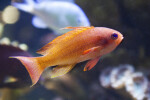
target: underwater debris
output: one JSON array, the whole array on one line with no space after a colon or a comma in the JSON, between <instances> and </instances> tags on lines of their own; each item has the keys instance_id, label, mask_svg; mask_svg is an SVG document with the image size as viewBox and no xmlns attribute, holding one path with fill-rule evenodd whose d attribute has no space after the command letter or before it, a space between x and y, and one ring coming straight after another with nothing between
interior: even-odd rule
<instances>
[{"instance_id":1,"label":"underwater debris","mask_svg":"<svg viewBox=\"0 0 150 100\"><path fill-rule=\"evenodd\" d=\"M132 97L133 98L137 100L142 100L146 99L146 100L150 97L149 93L150 95L149 84L150 84L148 80L143 74L144 73L138 72L134 72L134 69L132 65L126 64L124 65L119 65L119 67L115 68L111 68L111 70L109 70L109 74L108 75L106 74L106 75L102 73L99 77L103 77L103 81L102 79L102 78L100 80L101 85L104 87L108 88L108 87L104 85L106 84L107 86L107 83L104 84L103 82L104 78L106 77L109 78L106 80L109 80L109 88L119 89L123 88L124 86L126 90ZM107 72L109 68L108 68L104 70L104 72ZM109 77L106 76L108 76L109 75Z\"/></svg>"},{"instance_id":2,"label":"underwater debris","mask_svg":"<svg viewBox=\"0 0 150 100\"><path fill-rule=\"evenodd\" d=\"M32 23L35 27L40 28L49 28L53 30L57 35L60 35L69 31L70 30L60 30L60 28L62 28L70 26L74 27L83 26L90 26L90 23L87 17L84 12L79 6L74 3L71 2L50 0L45 0L41 2L34 2L34 0L25 0L26 2L27 3L22 3L12 2L12 5L19 9L24 11L35 15L35 17L33 17Z\"/></svg>"},{"instance_id":3,"label":"underwater debris","mask_svg":"<svg viewBox=\"0 0 150 100\"><path fill-rule=\"evenodd\" d=\"M125 81L129 78L127 77L131 77L130 76L134 71L134 70L133 66L127 64L125 65L121 65L118 67L113 69L110 76L111 84L112 87L116 89L120 89L120 88L124 87L124 85Z\"/></svg>"},{"instance_id":4,"label":"underwater debris","mask_svg":"<svg viewBox=\"0 0 150 100\"><path fill-rule=\"evenodd\" d=\"M9 58L10 56L14 56L18 55L22 56L26 56L30 57L32 55L30 54L26 51L25 51L18 47L16 47L12 45L11 44L11 43L8 44L8 40L7 39L9 38L6 38L1 40L3 41L3 42L0 43L0 56L1 54L0 59L0 88L4 87L11 88L19 88L27 86L29 86L31 82L30 79L29 75L27 71L24 67L18 60ZM4 41L4 40L6 40L7 42L5 44Z\"/></svg>"},{"instance_id":5,"label":"underwater debris","mask_svg":"<svg viewBox=\"0 0 150 100\"><path fill-rule=\"evenodd\" d=\"M145 93L148 87L148 79L142 74L144 73L139 72L135 72L137 73L133 73L129 78L128 76L128 81L127 79L125 83L126 91L129 92L132 96L132 97L138 100L143 100L145 97L146 96Z\"/></svg>"}]
</instances>

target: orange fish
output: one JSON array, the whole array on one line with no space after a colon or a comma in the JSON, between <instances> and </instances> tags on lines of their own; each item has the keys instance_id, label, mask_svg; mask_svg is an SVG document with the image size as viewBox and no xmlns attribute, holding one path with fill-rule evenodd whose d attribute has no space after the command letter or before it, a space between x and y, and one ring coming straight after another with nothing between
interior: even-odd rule
<instances>
[{"instance_id":1,"label":"orange fish","mask_svg":"<svg viewBox=\"0 0 150 100\"><path fill-rule=\"evenodd\" d=\"M63 29L74 29L58 37L51 42L46 45L36 52L38 53L43 55L44 56L36 57L22 57L18 56L12 57L19 59L26 68L27 69L32 80L33 85L36 84L45 68L49 67L50 66L56 66L53 70L51 76L51 78L63 75L70 71L77 63L89 60L87 64L85 65L84 70L85 71L92 69L96 64L99 60L101 56L110 52L115 49L118 45L122 41L123 37L121 33L115 30L109 28L101 27L96 27L90 26L92 27L67 27Z\"/></svg>"}]
</instances>

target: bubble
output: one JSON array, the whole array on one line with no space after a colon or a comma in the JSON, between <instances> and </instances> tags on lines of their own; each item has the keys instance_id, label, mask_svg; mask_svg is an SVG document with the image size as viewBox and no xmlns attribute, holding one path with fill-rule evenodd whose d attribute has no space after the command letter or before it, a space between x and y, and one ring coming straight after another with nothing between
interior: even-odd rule
<instances>
[{"instance_id":1,"label":"bubble","mask_svg":"<svg viewBox=\"0 0 150 100\"><path fill-rule=\"evenodd\" d=\"M2 20L7 24L14 24L19 18L19 13L18 9L12 6L8 6L3 10L2 15Z\"/></svg>"},{"instance_id":2,"label":"bubble","mask_svg":"<svg viewBox=\"0 0 150 100\"><path fill-rule=\"evenodd\" d=\"M27 45L23 43L24 44L20 44L19 47L21 49L25 51L29 50L28 49L28 46Z\"/></svg>"},{"instance_id":3,"label":"bubble","mask_svg":"<svg viewBox=\"0 0 150 100\"><path fill-rule=\"evenodd\" d=\"M5 37L0 40L0 44L5 45L9 45L10 43L10 42L9 38Z\"/></svg>"},{"instance_id":4,"label":"bubble","mask_svg":"<svg viewBox=\"0 0 150 100\"><path fill-rule=\"evenodd\" d=\"M12 46L17 47L18 47L19 43L18 41L12 41L11 44Z\"/></svg>"}]
</instances>

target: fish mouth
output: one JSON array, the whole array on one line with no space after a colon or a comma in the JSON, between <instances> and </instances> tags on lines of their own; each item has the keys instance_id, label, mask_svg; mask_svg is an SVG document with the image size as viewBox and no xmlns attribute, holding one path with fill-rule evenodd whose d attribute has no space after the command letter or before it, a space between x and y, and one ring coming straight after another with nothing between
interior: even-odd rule
<instances>
[{"instance_id":1,"label":"fish mouth","mask_svg":"<svg viewBox=\"0 0 150 100\"><path fill-rule=\"evenodd\" d=\"M119 45L124 38L123 35L116 41L117 46L118 45Z\"/></svg>"},{"instance_id":2,"label":"fish mouth","mask_svg":"<svg viewBox=\"0 0 150 100\"><path fill-rule=\"evenodd\" d=\"M122 36L120 40L120 44L124 38L122 34Z\"/></svg>"},{"instance_id":3,"label":"fish mouth","mask_svg":"<svg viewBox=\"0 0 150 100\"><path fill-rule=\"evenodd\" d=\"M125 37L121 34L119 41L121 42L124 38Z\"/></svg>"},{"instance_id":4,"label":"fish mouth","mask_svg":"<svg viewBox=\"0 0 150 100\"><path fill-rule=\"evenodd\" d=\"M121 39L122 40L125 38L122 36Z\"/></svg>"}]
</instances>

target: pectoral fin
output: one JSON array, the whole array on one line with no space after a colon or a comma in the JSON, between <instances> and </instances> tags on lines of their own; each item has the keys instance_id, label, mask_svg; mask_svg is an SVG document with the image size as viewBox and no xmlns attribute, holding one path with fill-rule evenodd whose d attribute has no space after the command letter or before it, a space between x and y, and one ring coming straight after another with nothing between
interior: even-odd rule
<instances>
[{"instance_id":1,"label":"pectoral fin","mask_svg":"<svg viewBox=\"0 0 150 100\"><path fill-rule=\"evenodd\" d=\"M71 70L75 65L76 64L71 64L73 65L67 65L57 66L54 68L53 69L51 76L51 78L58 77L56 76L61 76L65 74Z\"/></svg>"},{"instance_id":2,"label":"pectoral fin","mask_svg":"<svg viewBox=\"0 0 150 100\"><path fill-rule=\"evenodd\" d=\"M84 51L82 54L83 55L88 54L97 50L102 49L102 47L98 46L96 47L94 47Z\"/></svg>"},{"instance_id":3,"label":"pectoral fin","mask_svg":"<svg viewBox=\"0 0 150 100\"><path fill-rule=\"evenodd\" d=\"M84 71L86 71L90 70L96 65L100 58L101 57L98 57L89 61L88 62L85 66L84 69Z\"/></svg>"}]
</instances>

